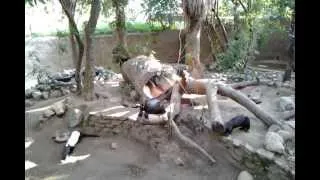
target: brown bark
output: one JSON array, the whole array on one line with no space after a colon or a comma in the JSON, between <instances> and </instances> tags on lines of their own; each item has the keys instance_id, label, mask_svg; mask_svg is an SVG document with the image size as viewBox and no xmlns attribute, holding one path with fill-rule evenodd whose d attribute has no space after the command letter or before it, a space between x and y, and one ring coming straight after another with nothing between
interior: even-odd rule
<instances>
[{"instance_id":1,"label":"brown bark","mask_svg":"<svg viewBox=\"0 0 320 180\"><path fill-rule=\"evenodd\" d=\"M92 0L91 7L90 17L88 22L85 27L85 31L86 49L86 59L85 70L84 87L83 91L85 100L90 101L94 99L94 91L93 93L94 86L93 82L94 78L93 73L94 75L94 69L93 71L94 65L93 51L92 36L95 30L98 18L99 18L100 11L101 9L100 0Z\"/></svg>"},{"instance_id":2,"label":"brown bark","mask_svg":"<svg viewBox=\"0 0 320 180\"><path fill-rule=\"evenodd\" d=\"M196 78L196 79L204 77L203 76L203 72L202 67L200 61L200 46L201 26L201 21L199 20L195 20L190 18L187 23L187 31L185 35L185 55L187 66L188 64L192 73L192 77Z\"/></svg>"},{"instance_id":3,"label":"brown bark","mask_svg":"<svg viewBox=\"0 0 320 180\"><path fill-rule=\"evenodd\" d=\"M211 123L216 129L217 130L223 132L224 128L224 123L221 117L221 115L217 101L217 87L214 87L212 83L209 83L207 86L207 98L208 108L210 113L210 117Z\"/></svg>"},{"instance_id":4,"label":"brown bark","mask_svg":"<svg viewBox=\"0 0 320 180\"><path fill-rule=\"evenodd\" d=\"M71 1L69 0L59 0L60 4L61 4L62 8L65 13L67 17L69 22L69 27L71 31L72 29L71 33L75 39L78 45L79 55L78 53L76 65L75 79L77 87L77 94L81 94L81 79L80 75L82 60L84 52L84 45L81 39L80 34L78 30L77 26L75 22L72 14L69 10L71 6ZM74 5L75 7L76 1L76 0L74 0Z\"/></svg>"}]
</instances>

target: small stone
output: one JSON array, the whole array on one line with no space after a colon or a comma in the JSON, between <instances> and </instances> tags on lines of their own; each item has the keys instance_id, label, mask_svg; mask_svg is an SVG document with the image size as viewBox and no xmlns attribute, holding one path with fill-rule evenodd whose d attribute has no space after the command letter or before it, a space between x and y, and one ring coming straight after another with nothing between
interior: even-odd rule
<instances>
[{"instance_id":1,"label":"small stone","mask_svg":"<svg viewBox=\"0 0 320 180\"><path fill-rule=\"evenodd\" d=\"M274 157L274 153L273 153L262 148L260 148L256 151L258 155L269 160L272 160Z\"/></svg>"},{"instance_id":2,"label":"small stone","mask_svg":"<svg viewBox=\"0 0 320 180\"><path fill-rule=\"evenodd\" d=\"M114 142L112 144L111 142L110 149L112 150L116 150L118 148L118 144Z\"/></svg>"},{"instance_id":3,"label":"small stone","mask_svg":"<svg viewBox=\"0 0 320 180\"><path fill-rule=\"evenodd\" d=\"M283 143L284 145L284 141L282 137L278 134L274 132L267 132L265 139L265 140L264 144L266 149L272 152L276 152L280 154L283 154L285 149Z\"/></svg>"},{"instance_id":4,"label":"small stone","mask_svg":"<svg viewBox=\"0 0 320 180\"><path fill-rule=\"evenodd\" d=\"M32 98L36 100L40 100L42 96L42 93L39 91L33 91L32 94Z\"/></svg>"},{"instance_id":5,"label":"small stone","mask_svg":"<svg viewBox=\"0 0 320 180\"><path fill-rule=\"evenodd\" d=\"M236 147L240 147L241 143L241 141L236 139L233 139L232 141L234 146Z\"/></svg>"},{"instance_id":6,"label":"small stone","mask_svg":"<svg viewBox=\"0 0 320 180\"><path fill-rule=\"evenodd\" d=\"M33 101L29 100L25 100L25 107L29 107L34 105L35 103Z\"/></svg>"},{"instance_id":7,"label":"small stone","mask_svg":"<svg viewBox=\"0 0 320 180\"><path fill-rule=\"evenodd\" d=\"M66 118L68 123L68 127L70 128L74 128L78 126L82 121L84 117L82 111L80 109L74 108L75 109L70 109L70 112L68 109L68 112L66 114Z\"/></svg>"},{"instance_id":8,"label":"small stone","mask_svg":"<svg viewBox=\"0 0 320 180\"><path fill-rule=\"evenodd\" d=\"M32 98L32 94L33 90L32 89L28 89L26 90L25 91L25 98Z\"/></svg>"},{"instance_id":9,"label":"small stone","mask_svg":"<svg viewBox=\"0 0 320 180\"><path fill-rule=\"evenodd\" d=\"M295 129L295 120L292 120L284 122L289 125L291 128Z\"/></svg>"},{"instance_id":10,"label":"small stone","mask_svg":"<svg viewBox=\"0 0 320 180\"><path fill-rule=\"evenodd\" d=\"M279 130L277 133L282 137L284 141L290 140L290 139L294 138L294 134L284 130Z\"/></svg>"},{"instance_id":11,"label":"small stone","mask_svg":"<svg viewBox=\"0 0 320 180\"><path fill-rule=\"evenodd\" d=\"M49 98L49 92L45 91L43 92L42 93L42 98L46 100L47 99Z\"/></svg>"},{"instance_id":12,"label":"small stone","mask_svg":"<svg viewBox=\"0 0 320 180\"><path fill-rule=\"evenodd\" d=\"M57 97L61 97L62 95L61 91L59 90L54 90L50 91L50 97L55 97L56 98Z\"/></svg>"},{"instance_id":13,"label":"small stone","mask_svg":"<svg viewBox=\"0 0 320 180\"><path fill-rule=\"evenodd\" d=\"M184 166L184 161L179 157L176 159L175 160L176 165L180 166Z\"/></svg>"},{"instance_id":14,"label":"small stone","mask_svg":"<svg viewBox=\"0 0 320 180\"><path fill-rule=\"evenodd\" d=\"M295 104L293 98L291 97L280 97L279 103L279 107L281 111L286 111L293 110L295 108Z\"/></svg>"},{"instance_id":15,"label":"small stone","mask_svg":"<svg viewBox=\"0 0 320 180\"><path fill-rule=\"evenodd\" d=\"M64 102L60 101L55 103L54 103L51 108L56 114L58 116L60 116L64 114L66 110L66 104L65 106Z\"/></svg>"},{"instance_id":16,"label":"small stone","mask_svg":"<svg viewBox=\"0 0 320 180\"><path fill-rule=\"evenodd\" d=\"M62 89L62 95L66 95L70 94L70 90L68 89Z\"/></svg>"},{"instance_id":17,"label":"small stone","mask_svg":"<svg viewBox=\"0 0 320 180\"><path fill-rule=\"evenodd\" d=\"M277 132L282 129L281 128L281 127L275 124L273 124L269 127L268 132Z\"/></svg>"},{"instance_id":18,"label":"small stone","mask_svg":"<svg viewBox=\"0 0 320 180\"><path fill-rule=\"evenodd\" d=\"M237 180L253 180L253 176L248 172L247 171L244 171L240 172L240 173L237 178Z\"/></svg>"},{"instance_id":19,"label":"small stone","mask_svg":"<svg viewBox=\"0 0 320 180\"><path fill-rule=\"evenodd\" d=\"M48 109L44 111L43 116L43 117L48 118L54 115L56 113L50 109Z\"/></svg>"}]
</instances>

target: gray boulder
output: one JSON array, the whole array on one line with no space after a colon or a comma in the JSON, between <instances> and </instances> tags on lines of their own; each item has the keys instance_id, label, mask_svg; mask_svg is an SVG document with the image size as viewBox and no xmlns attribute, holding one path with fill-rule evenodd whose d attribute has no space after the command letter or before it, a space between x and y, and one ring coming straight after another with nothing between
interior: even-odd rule
<instances>
[{"instance_id":1,"label":"gray boulder","mask_svg":"<svg viewBox=\"0 0 320 180\"><path fill-rule=\"evenodd\" d=\"M240 172L240 173L237 178L237 180L253 180L253 176L248 172L247 171L244 171Z\"/></svg>"},{"instance_id":2,"label":"gray boulder","mask_svg":"<svg viewBox=\"0 0 320 180\"><path fill-rule=\"evenodd\" d=\"M44 111L43 116L43 117L48 118L56 114L55 113L53 110L50 109L48 109Z\"/></svg>"},{"instance_id":3,"label":"gray boulder","mask_svg":"<svg viewBox=\"0 0 320 180\"><path fill-rule=\"evenodd\" d=\"M265 135L265 140L264 144L266 149L272 152L277 152L275 153L283 154L285 149L284 146L284 141L282 137L278 134L274 132L267 132L266 137Z\"/></svg>"},{"instance_id":4,"label":"gray boulder","mask_svg":"<svg viewBox=\"0 0 320 180\"><path fill-rule=\"evenodd\" d=\"M55 97L53 98L60 97L62 96L62 92L59 90L54 90L50 91L50 97Z\"/></svg>"},{"instance_id":5,"label":"gray boulder","mask_svg":"<svg viewBox=\"0 0 320 180\"><path fill-rule=\"evenodd\" d=\"M68 123L68 127L70 128L74 128L78 126L82 121L84 118L83 112L78 108L74 108L69 110L68 111L66 114L66 118Z\"/></svg>"},{"instance_id":6,"label":"gray boulder","mask_svg":"<svg viewBox=\"0 0 320 180\"><path fill-rule=\"evenodd\" d=\"M64 101L60 101L55 103L51 106L51 110L53 110L56 114L58 116L62 116L65 112L67 108Z\"/></svg>"},{"instance_id":7,"label":"gray boulder","mask_svg":"<svg viewBox=\"0 0 320 180\"><path fill-rule=\"evenodd\" d=\"M36 100L40 100L42 96L42 93L39 91L33 91L32 94L32 98Z\"/></svg>"},{"instance_id":8,"label":"gray boulder","mask_svg":"<svg viewBox=\"0 0 320 180\"><path fill-rule=\"evenodd\" d=\"M295 108L295 104L294 99L295 98L288 96L284 97L280 97L279 101L279 105L280 111L289 111L294 109Z\"/></svg>"}]
</instances>

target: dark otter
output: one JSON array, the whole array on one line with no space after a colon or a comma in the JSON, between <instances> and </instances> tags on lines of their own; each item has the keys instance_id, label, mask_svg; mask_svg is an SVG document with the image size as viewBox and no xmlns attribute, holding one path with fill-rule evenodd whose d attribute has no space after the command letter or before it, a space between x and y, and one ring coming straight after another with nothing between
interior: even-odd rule
<instances>
[{"instance_id":1,"label":"dark otter","mask_svg":"<svg viewBox=\"0 0 320 180\"><path fill-rule=\"evenodd\" d=\"M250 128L250 119L246 116L240 115L233 118L226 123L225 122L224 129L224 135L227 136L231 134L233 130L234 129L240 127L240 130L245 130L243 131L248 132Z\"/></svg>"}]
</instances>

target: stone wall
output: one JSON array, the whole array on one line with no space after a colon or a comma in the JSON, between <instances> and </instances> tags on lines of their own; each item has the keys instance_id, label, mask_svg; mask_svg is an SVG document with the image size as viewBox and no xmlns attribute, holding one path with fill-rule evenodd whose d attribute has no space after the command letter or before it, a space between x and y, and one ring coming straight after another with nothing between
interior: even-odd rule
<instances>
[{"instance_id":1,"label":"stone wall","mask_svg":"<svg viewBox=\"0 0 320 180\"><path fill-rule=\"evenodd\" d=\"M30 65L31 56L37 57L37 59L41 65L48 68L52 71L60 71L69 67L72 67L71 50L68 38L46 37L36 37L38 38L26 39L25 43L26 73ZM164 62L174 62L178 59L179 43L179 31L175 30L169 30L164 32L152 33L141 33L129 34L127 37L129 50L133 56L140 54L148 54L152 51L156 52L155 57ZM94 55L97 65L111 68L116 71L118 68L112 62L112 50L116 43L115 37L111 35L104 35L94 37ZM281 39L276 33L269 42L261 51L258 59L272 59L276 56L280 56L280 58L286 60L287 56L286 47L287 49L287 42ZM205 64L212 62L212 58L210 56L210 46L206 35L202 32L201 41L201 56L200 54L201 61Z\"/></svg>"},{"instance_id":2,"label":"stone wall","mask_svg":"<svg viewBox=\"0 0 320 180\"><path fill-rule=\"evenodd\" d=\"M253 148L252 146L239 140L234 139L230 137L222 137L220 141L228 149L228 153L232 156L232 158L239 162L248 169L248 171L256 177L256 179L265 180L274 180L272 179L282 180L295 179L295 171L293 166L283 158L273 153L262 148L258 149ZM154 140L160 137L167 138L163 133L164 129L157 128L157 126L144 126L137 122L130 120L127 118L113 118L107 117L97 114L91 114L87 120L83 125L83 131L90 131L89 133L94 133L99 134L103 136L122 135L129 136L134 138L141 142L147 143L152 149L152 150L157 151L153 145ZM163 135L159 135L160 132ZM208 138L208 143L210 140Z\"/></svg>"}]
</instances>

